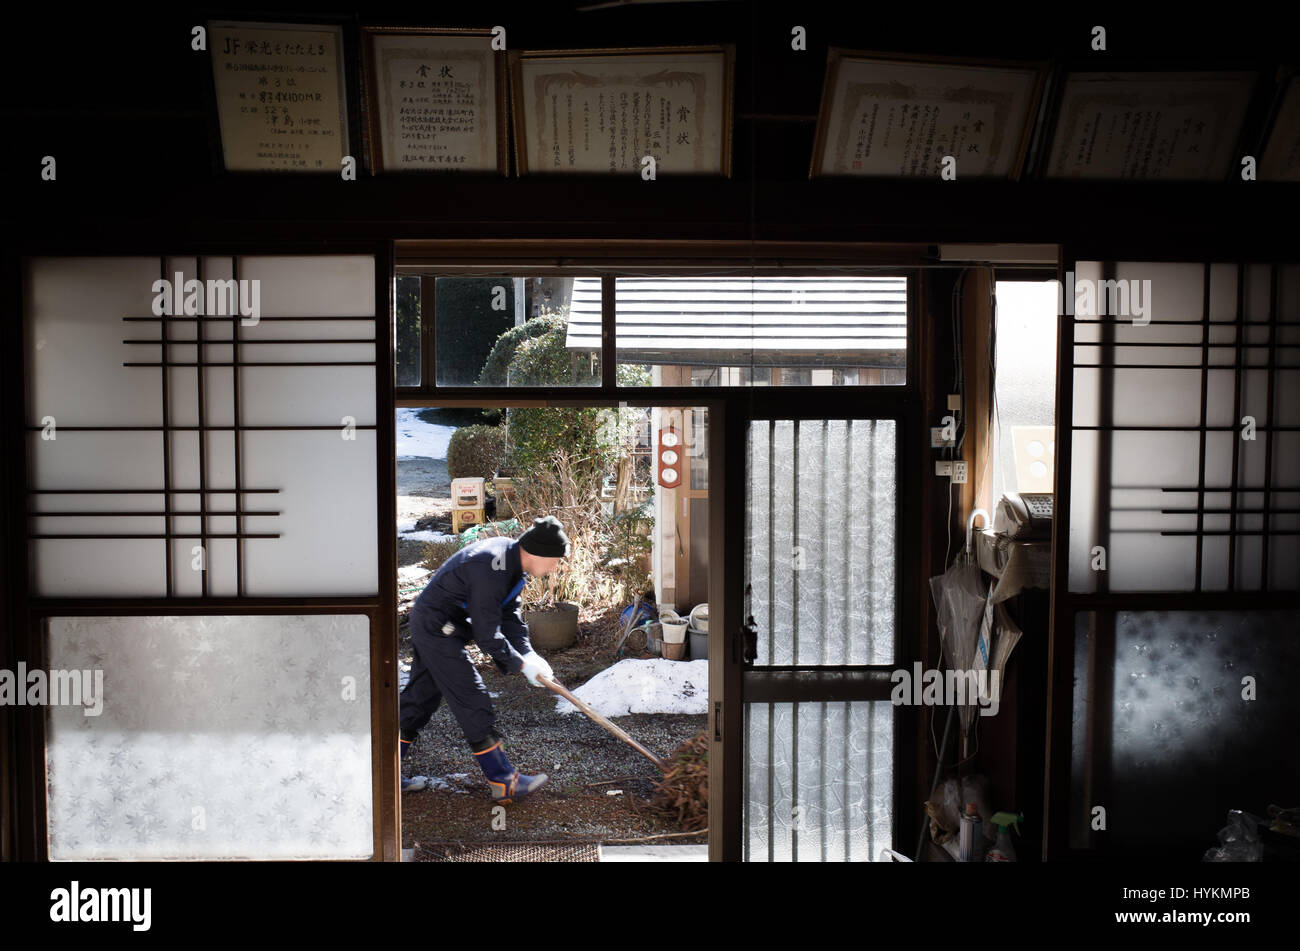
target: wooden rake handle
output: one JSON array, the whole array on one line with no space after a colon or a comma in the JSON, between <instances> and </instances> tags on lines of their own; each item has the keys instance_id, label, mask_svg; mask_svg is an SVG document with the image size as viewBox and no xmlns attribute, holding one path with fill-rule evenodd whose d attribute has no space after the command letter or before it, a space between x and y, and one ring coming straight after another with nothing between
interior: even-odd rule
<instances>
[{"instance_id":1,"label":"wooden rake handle","mask_svg":"<svg viewBox=\"0 0 1300 951\"><path fill-rule=\"evenodd\" d=\"M616 725L589 706L560 684L543 674L537 674L537 681L555 693L565 698L586 716L654 763L662 772L667 772L666 764Z\"/></svg>"}]
</instances>

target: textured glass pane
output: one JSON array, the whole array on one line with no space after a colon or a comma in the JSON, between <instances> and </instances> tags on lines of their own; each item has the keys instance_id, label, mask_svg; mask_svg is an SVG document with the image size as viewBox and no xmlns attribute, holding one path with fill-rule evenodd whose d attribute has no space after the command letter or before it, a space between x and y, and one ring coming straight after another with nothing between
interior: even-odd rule
<instances>
[{"instance_id":1,"label":"textured glass pane","mask_svg":"<svg viewBox=\"0 0 1300 951\"><path fill-rule=\"evenodd\" d=\"M1116 612L1113 637L1106 631L1107 615L1080 614L1076 621L1072 834L1074 845L1095 844L1100 833L1089 833L1088 816L1094 805L1107 807L1107 840L1114 843L1134 844L1185 833L1209 847L1229 808L1240 808L1263 816L1279 790L1294 789L1300 781L1296 759L1283 753L1294 724L1300 721L1300 694L1290 686L1290 673L1300 668L1300 613L1293 611L1220 612Z\"/></svg>"},{"instance_id":2,"label":"textured glass pane","mask_svg":"<svg viewBox=\"0 0 1300 951\"><path fill-rule=\"evenodd\" d=\"M280 596L369 595L378 591L375 412L376 360L374 260L366 256L240 257L237 273L245 293L235 298L239 318L208 282L199 286L193 313L154 313L156 281L226 282L237 274L231 257L40 258L28 262L27 361L32 388L28 420L28 440L33 508L44 515L29 521L35 535L177 535L171 538L38 538L31 541L32 589L41 596ZM162 362L165 327L167 362L206 366L125 366ZM85 429L104 426L155 427L145 431ZM280 537L234 539L235 533L269 533ZM168 520L152 513L169 509L183 514ZM233 372L236 333L241 369ZM233 431L233 426L279 427Z\"/></svg>"},{"instance_id":3,"label":"textured glass pane","mask_svg":"<svg viewBox=\"0 0 1300 951\"><path fill-rule=\"evenodd\" d=\"M746 784L744 812L745 858L749 861L870 861L892 844L892 705L880 702L793 703L746 705Z\"/></svg>"},{"instance_id":4,"label":"textured glass pane","mask_svg":"<svg viewBox=\"0 0 1300 951\"><path fill-rule=\"evenodd\" d=\"M422 319L421 280L418 276L399 276L394 281L396 322L395 341L395 385L399 387L406 386L419 386L421 382L422 334L421 323Z\"/></svg>"},{"instance_id":5,"label":"textured glass pane","mask_svg":"<svg viewBox=\"0 0 1300 951\"><path fill-rule=\"evenodd\" d=\"M759 665L888 664L894 659L895 579L896 426L893 420L782 420L753 422L749 436L749 487L747 507L746 579L752 586L751 610L759 630Z\"/></svg>"},{"instance_id":6,"label":"textured glass pane","mask_svg":"<svg viewBox=\"0 0 1300 951\"><path fill-rule=\"evenodd\" d=\"M51 618L48 630L49 663L52 670L97 671L88 682L102 677L102 709L53 704L48 708L47 785L50 854L52 859L367 858L373 854L372 779L369 688L369 625L366 616L243 616Z\"/></svg>"},{"instance_id":7,"label":"textured glass pane","mask_svg":"<svg viewBox=\"0 0 1300 951\"><path fill-rule=\"evenodd\" d=\"M714 276L625 277L616 279L616 336L619 363L645 371L641 380L619 381L625 385L719 386L800 385L900 385L906 382L906 279L902 277L822 276L774 277L729 274ZM599 311L581 316L575 309L575 326L590 326L590 337L598 343Z\"/></svg>"}]
</instances>

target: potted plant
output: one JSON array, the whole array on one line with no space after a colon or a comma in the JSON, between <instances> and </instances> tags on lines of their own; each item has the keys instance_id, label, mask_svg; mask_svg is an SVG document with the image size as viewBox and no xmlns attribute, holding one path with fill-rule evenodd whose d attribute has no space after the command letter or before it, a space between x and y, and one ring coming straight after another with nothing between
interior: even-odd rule
<instances>
[{"instance_id":1,"label":"potted plant","mask_svg":"<svg viewBox=\"0 0 1300 951\"><path fill-rule=\"evenodd\" d=\"M578 605L571 602L560 601L547 604L524 606L522 613L529 630L529 638L534 648L545 650L559 650L571 646L576 640L578 616Z\"/></svg>"}]
</instances>

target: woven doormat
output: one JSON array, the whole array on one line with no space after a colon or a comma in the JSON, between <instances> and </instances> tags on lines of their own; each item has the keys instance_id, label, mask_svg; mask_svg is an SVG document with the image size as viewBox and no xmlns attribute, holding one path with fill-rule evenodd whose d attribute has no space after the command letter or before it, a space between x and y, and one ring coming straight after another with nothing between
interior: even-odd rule
<instances>
[{"instance_id":1,"label":"woven doormat","mask_svg":"<svg viewBox=\"0 0 1300 951\"><path fill-rule=\"evenodd\" d=\"M599 845L594 843L549 842L489 843L471 843L442 842L438 843L419 843L415 848L415 862L595 862L599 862Z\"/></svg>"}]
</instances>

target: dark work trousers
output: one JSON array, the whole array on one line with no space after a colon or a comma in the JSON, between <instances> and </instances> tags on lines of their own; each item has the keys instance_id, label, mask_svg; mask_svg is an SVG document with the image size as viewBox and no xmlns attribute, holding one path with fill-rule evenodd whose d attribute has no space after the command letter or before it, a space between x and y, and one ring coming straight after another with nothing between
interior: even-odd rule
<instances>
[{"instance_id":1,"label":"dark work trousers","mask_svg":"<svg viewBox=\"0 0 1300 951\"><path fill-rule=\"evenodd\" d=\"M456 718L467 740L471 745L494 735L495 712L485 685L469 658L466 648L471 635L469 624L454 624L450 636L428 626L437 619L413 611L410 618L410 629L414 650L414 656L410 679L400 696L399 716L401 729L413 733L425 726L444 698Z\"/></svg>"}]
</instances>

